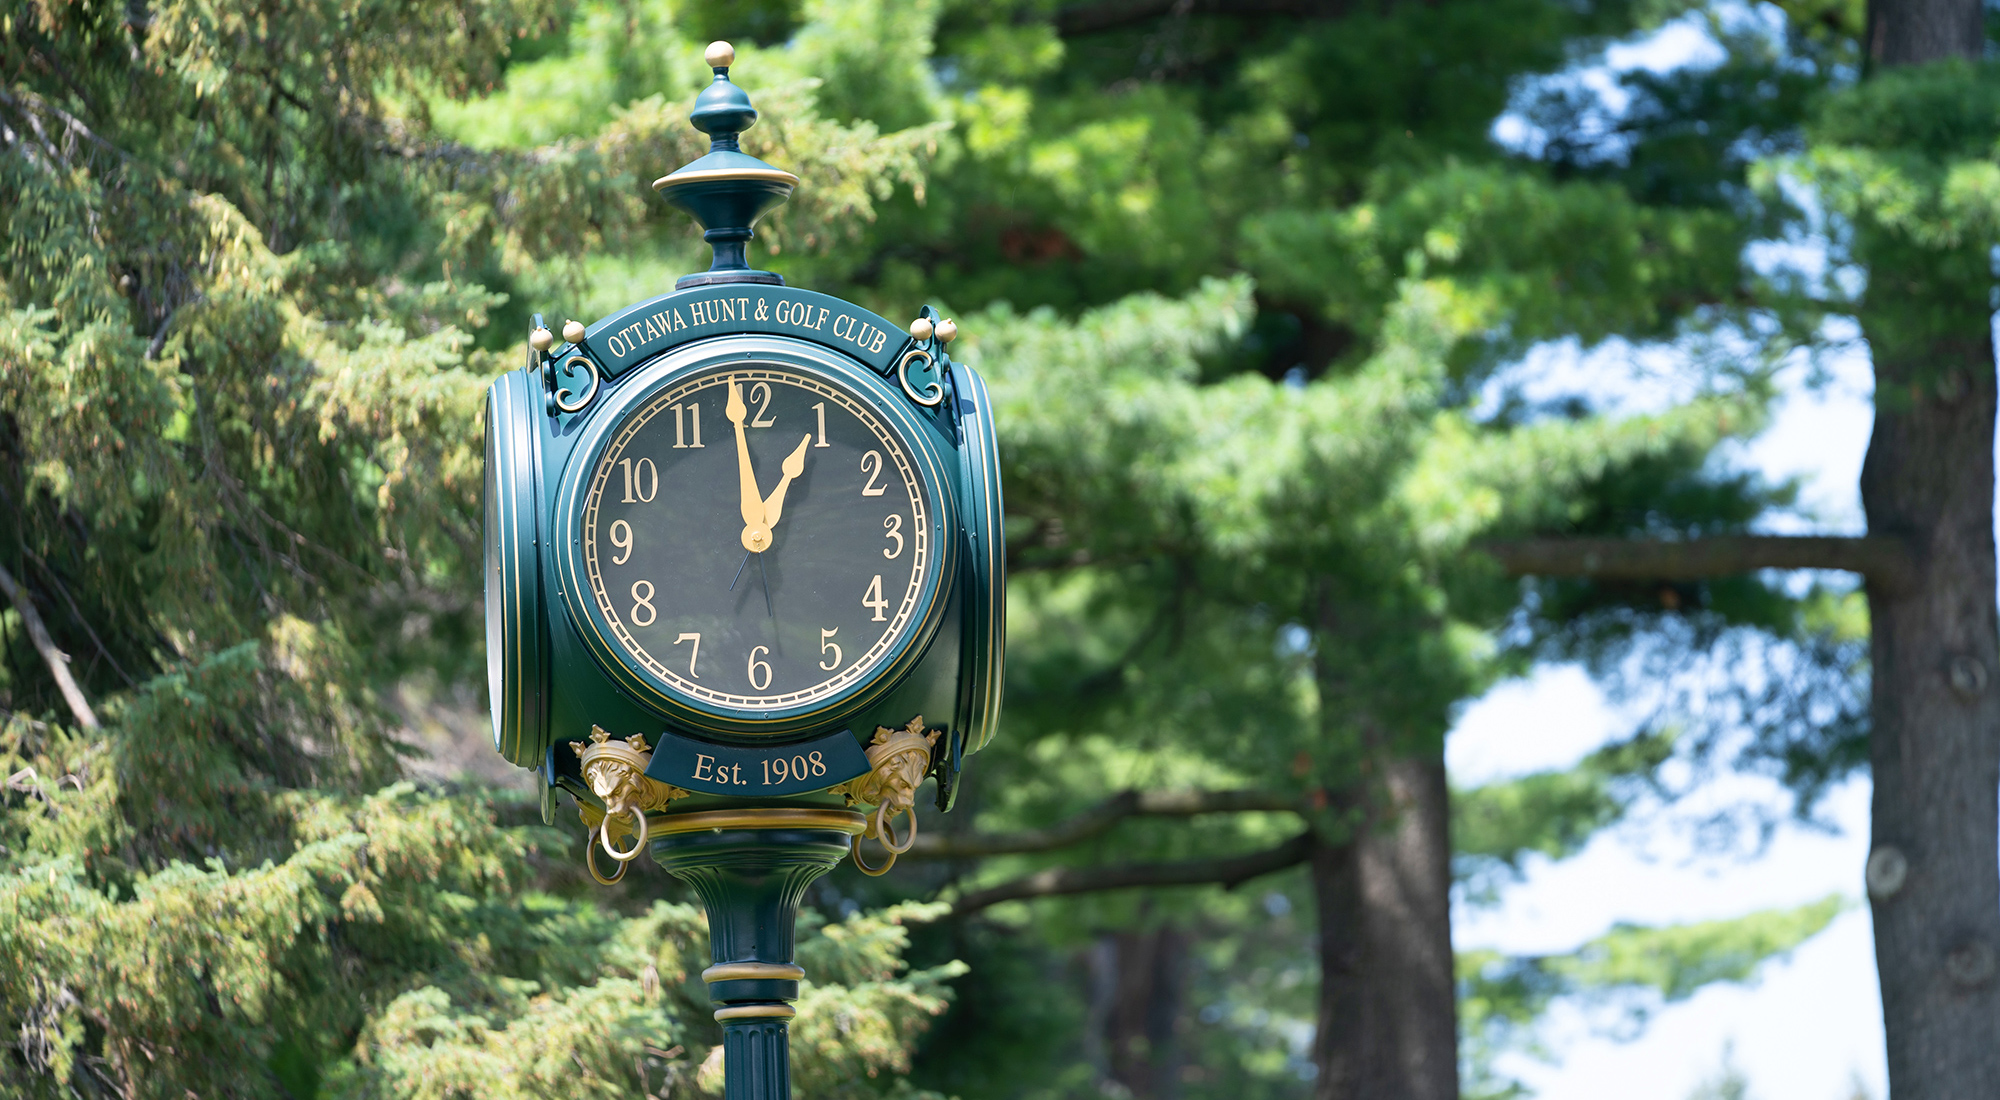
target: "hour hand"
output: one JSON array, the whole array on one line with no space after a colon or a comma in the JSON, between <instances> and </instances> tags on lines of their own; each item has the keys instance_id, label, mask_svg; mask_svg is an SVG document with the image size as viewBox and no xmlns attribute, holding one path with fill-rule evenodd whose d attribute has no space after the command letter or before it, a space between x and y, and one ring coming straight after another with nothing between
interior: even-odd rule
<instances>
[{"instance_id":1,"label":"hour hand","mask_svg":"<svg viewBox=\"0 0 2000 1100\"><path fill-rule=\"evenodd\" d=\"M812 439L811 435L807 434L792 454L785 459L782 465L782 478L771 495L762 505L766 526L774 529L781 516L784 500L791 482L803 473L805 461L805 453Z\"/></svg>"}]
</instances>

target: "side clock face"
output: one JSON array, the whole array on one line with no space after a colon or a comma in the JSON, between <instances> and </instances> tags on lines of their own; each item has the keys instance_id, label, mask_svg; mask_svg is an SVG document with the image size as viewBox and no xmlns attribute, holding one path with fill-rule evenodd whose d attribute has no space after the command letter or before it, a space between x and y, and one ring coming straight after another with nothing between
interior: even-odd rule
<instances>
[{"instance_id":1,"label":"side clock face","mask_svg":"<svg viewBox=\"0 0 2000 1100\"><path fill-rule=\"evenodd\" d=\"M870 681L923 624L925 588L937 570L933 506L919 454L867 399L828 377L784 364L740 361L680 377L633 406L609 430L580 492L575 562L600 619L600 637L647 685L715 709L794 714L834 701Z\"/></svg>"}]
</instances>

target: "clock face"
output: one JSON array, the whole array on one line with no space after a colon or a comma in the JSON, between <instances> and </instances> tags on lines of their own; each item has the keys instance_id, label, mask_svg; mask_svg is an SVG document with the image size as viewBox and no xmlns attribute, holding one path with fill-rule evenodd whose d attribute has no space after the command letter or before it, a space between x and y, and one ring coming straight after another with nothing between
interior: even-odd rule
<instances>
[{"instance_id":1,"label":"clock face","mask_svg":"<svg viewBox=\"0 0 2000 1100\"><path fill-rule=\"evenodd\" d=\"M612 648L648 684L697 703L740 711L790 712L825 703L868 681L924 621L922 598L936 558L931 497L910 444L868 401L838 382L782 364L740 361L681 377L640 401L609 429L581 492L575 559Z\"/></svg>"}]
</instances>

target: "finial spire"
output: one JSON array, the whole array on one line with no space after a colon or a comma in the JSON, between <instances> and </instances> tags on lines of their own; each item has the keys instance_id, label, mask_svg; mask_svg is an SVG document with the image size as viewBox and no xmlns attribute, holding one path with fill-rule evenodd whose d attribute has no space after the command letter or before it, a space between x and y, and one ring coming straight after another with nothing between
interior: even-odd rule
<instances>
[{"instance_id":1,"label":"finial spire","mask_svg":"<svg viewBox=\"0 0 2000 1100\"><path fill-rule=\"evenodd\" d=\"M714 249L710 271L681 277L677 288L725 283L784 284L781 276L748 268L746 248L756 221L789 198L799 179L739 150L738 134L754 125L758 115L747 94L728 77L736 53L729 43L717 40L708 46L703 56L714 72L714 81L700 94L690 117L691 125L712 137L709 153L653 183L665 200L694 217L705 229L704 238Z\"/></svg>"}]
</instances>

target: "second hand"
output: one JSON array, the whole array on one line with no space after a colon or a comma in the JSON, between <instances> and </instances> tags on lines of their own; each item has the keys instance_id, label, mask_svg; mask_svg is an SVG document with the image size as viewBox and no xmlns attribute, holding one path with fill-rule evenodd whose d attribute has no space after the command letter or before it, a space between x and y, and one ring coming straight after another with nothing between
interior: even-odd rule
<instances>
[{"instance_id":1,"label":"second hand","mask_svg":"<svg viewBox=\"0 0 2000 1100\"><path fill-rule=\"evenodd\" d=\"M761 553L756 553L767 602L767 615L774 619L775 615L772 603L772 598L767 575ZM740 579L742 573L753 553L746 551L745 557L740 563L728 591L733 591Z\"/></svg>"}]
</instances>

